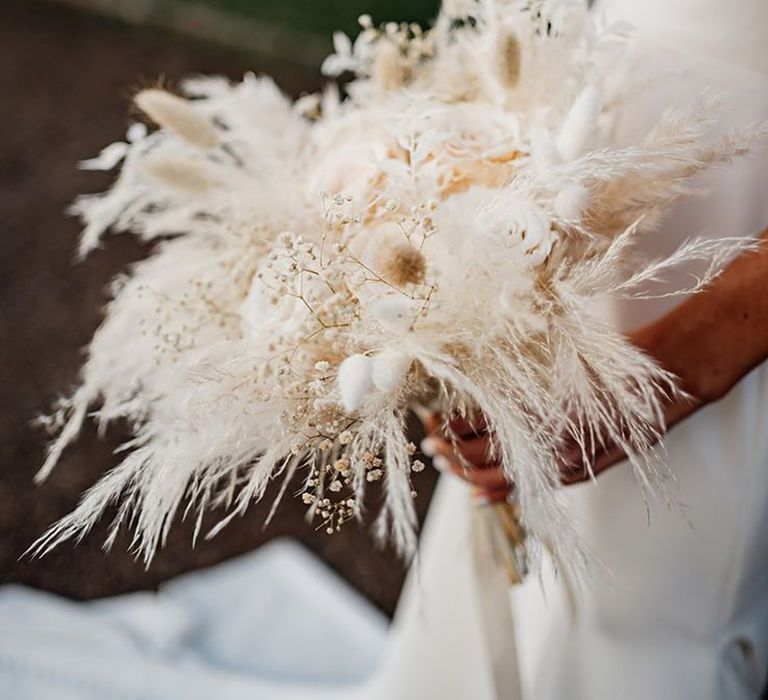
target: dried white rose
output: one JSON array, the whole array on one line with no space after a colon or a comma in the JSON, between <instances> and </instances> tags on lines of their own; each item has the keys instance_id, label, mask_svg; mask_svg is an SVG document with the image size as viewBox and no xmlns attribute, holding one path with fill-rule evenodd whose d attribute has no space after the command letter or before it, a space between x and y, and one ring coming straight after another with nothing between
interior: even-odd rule
<instances>
[{"instance_id":1,"label":"dried white rose","mask_svg":"<svg viewBox=\"0 0 768 700\"><path fill-rule=\"evenodd\" d=\"M527 264L532 267L536 267L544 263L549 255L556 240L556 233L549 228L545 229L538 228L528 232L521 247Z\"/></svg>"},{"instance_id":2,"label":"dried white rose","mask_svg":"<svg viewBox=\"0 0 768 700\"><path fill-rule=\"evenodd\" d=\"M542 209L530 201L520 198L509 202L512 206L509 214L508 231L510 238L510 243L528 266L535 267L544 262L548 256L556 239L556 235L552 228L552 222Z\"/></svg>"}]
</instances>

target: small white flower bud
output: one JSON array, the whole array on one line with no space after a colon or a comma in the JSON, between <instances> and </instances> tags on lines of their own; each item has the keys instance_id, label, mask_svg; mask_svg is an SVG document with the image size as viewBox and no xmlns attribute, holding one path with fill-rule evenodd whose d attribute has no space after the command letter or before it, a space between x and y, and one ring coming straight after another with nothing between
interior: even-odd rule
<instances>
[{"instance_id":1,"label":"small white flower bud","mask_svg":"<svg viewBox=\"0 0 768 700\"><path fill-rule=\"evenodd\" d=\"M342 405L347 412L351 413L357 410L374 387L372 379L372 364L371 359L361 354L355 354L345 359L340 365L337 378L338 386Z\"/></svg>"}]
</instances>

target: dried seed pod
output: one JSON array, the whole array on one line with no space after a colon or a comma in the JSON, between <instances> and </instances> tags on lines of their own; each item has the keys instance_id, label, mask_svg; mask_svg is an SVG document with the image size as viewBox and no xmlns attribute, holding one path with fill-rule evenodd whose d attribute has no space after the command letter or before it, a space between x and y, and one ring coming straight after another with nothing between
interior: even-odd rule
<instances>
[{"instance_id":1,"label":"dried seed pod","mask_svg":"<svg viewBox=\"0 0 768 700\"><path fill-rule=\"evenodd\" d=\"M499 79L504 86L509 89L514 88L518 83L520 79L521 69L521 48L519 40L517 36L514 32L505 32L498 37L496 49L497 55L496 67Z\"/></svg>"},{"instance_id":2,"label":"dried seed pod","mask_svg":"<svg viewBox=\"0 0 768 700\"><path fill-rule=\"evenodd\" d=\"M398 286L403 286L407 284L418 284L423 283L426 271L426 261L422 253L408 243L397 243L388 253L386 257L382 262L382 273L385 279Z\"/></svg>"}]
</instances>

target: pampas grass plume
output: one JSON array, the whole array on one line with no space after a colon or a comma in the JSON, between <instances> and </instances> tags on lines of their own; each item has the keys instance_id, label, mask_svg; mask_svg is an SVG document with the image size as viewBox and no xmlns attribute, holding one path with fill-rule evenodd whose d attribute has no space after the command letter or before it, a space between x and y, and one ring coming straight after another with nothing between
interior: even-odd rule
<instances>
[{"instance_id":1,"label":"pampas grass plume","mask_svg":"<svg viewBox=\"0 0 768 700\"><path fill-rule=\"evenodd\" d=\"M173 132L189 143L203 149L209 149L218 146L220 142L218 134L210 119L196 110L189 101L161 89L153 88L140 91L133 100L139 108L159 126Z\"/></svg>"},{"instance_id":2,"label":"pampas grass plume","mask_svg":"<svg viewBox=\"0 0 768 700\"><path fill-rule=\"evenodd\" d=\"M200 163L189 158L179 157L151 157L143 164L145 172L151 177L170 187L193 194L201 194L209 190L213 183L209 176L204 171Z\"/></svg>"},{"instance_id":3,"label":"pampas grass plume","mask_svg":"<svg viewBox=\"0 0 768 700\"><path fill-rule=\"evenodd\" d=\"M558 150L563 160L568 161L574 160L584 152L590 136L596 130L596 123L601 110L601 96L596 86L591 84L586 86L573 103L562 125L557 138L557 144Z\"/></svg>"}]
</instances>

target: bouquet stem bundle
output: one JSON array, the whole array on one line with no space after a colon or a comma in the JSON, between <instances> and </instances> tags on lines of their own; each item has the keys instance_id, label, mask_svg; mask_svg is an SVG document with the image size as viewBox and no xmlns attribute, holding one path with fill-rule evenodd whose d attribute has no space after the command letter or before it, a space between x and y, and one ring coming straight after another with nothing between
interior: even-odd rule
<instances>
[{"instance_id":1,"label":"bouquet stem bundle","mask_svg":"<svg viewBox=\"0 0 768 700\"><path fill-rule=\"evenodd\" d=\"M475 546L487 556L505 573L510 587L522 583L528 573L528 559L526 551L526 535L522 520L519 506L512 502L483 502L474 504L473 515L473 530L478 541Z\"/></svg>"}]
</instances>

